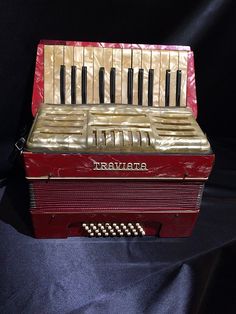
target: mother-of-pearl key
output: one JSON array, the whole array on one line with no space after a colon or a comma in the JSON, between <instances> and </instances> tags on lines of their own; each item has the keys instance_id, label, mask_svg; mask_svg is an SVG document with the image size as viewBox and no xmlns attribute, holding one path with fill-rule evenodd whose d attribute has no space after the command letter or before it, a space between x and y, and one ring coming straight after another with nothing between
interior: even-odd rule
<instances>
[{"instance_id":1,"label":"mother-of-pearl key","mask_svg":"<svg viewBox=\"0 0 236 314\"><path fill-rule=\"evenodd\" d=\"M60 45L56 45L55 47L54 45L54 56L53 75L53 103L56 104L60 104L61 102L61 95L62 91L61 84L63 85L63 83L61 81L61 76L63 76L63 74L65 79L65 69L63 70L62 71L64 64L64 46ZM64 73L60 73L63 71L64 71ZM64 84L65 86L65 81Z\"/></svg>"},{"instance_id":2,"label":"mother-of-pearl key","mask_svg":"<svg viewBox=\"0 0 236 314\"><path fill-rule=\"evenodd\" d=\"M143 49L142 52L142 60L143 78L143 106L148 106L148 83L149 71L151 64L151 51L149 50Z\"/></svg>"},{"instance_id":3,"label":"mother-of-pearl key","mask_svg":"<svg viewBox=\"0 0 236 314\"><path fill-rule=\"evenodd\" d=\"M122 102L122 49L116 48L113 49L112 60L112 66L115 70L115 103L121 104Z\"/></svg>"},{"instance_id":4,"label":"mother-of-pearl key","mask_svg":"<svg viewBox=\"0 0 236 314\"><path fill-rule=\"evenodd\" d=\"M141 69L142 63L142 58L141 49L133 49L132 58L133 58L132 62L133 70L133 104L137 106L138 102L139 80L138 75L139 77L139 69ZM140 84L140 88L142 88L142 84Z\"/></svg>"},{"instance_id":5,"label":"mother-of-pearl key","mask_svg":"<svg viewBox=\"0 0 236 314\"><path fill-rule=\"evenodd\" d=\"M105 87L104 96L104 102L106 103L110 103L110 73L112 66L112 48L104 48L104 69L105 73L104 74L105 80L105 84L104 89Z\"/></svg>"},{"instance_id":6,"label":"mother-of-pearl key","mask_svg":"<svg viewBox=\"0 0 236 314\"><path fill-rule=\"evenodd\" d=\"M53 103L54 101L53 94L54 96L54 50L56 46L50 45L45 45L44 50L44 103ZM58 70L59 72L60 74L60 65Z\"/></svg>"},{"instance_id":7,"label":"mother-of-pearl key","mask_svg":"<svg viewBox=\"0 0 236 314\"><path fill-rule=\"evenodd\" d=\"M152 50L151 53L151 68L152 68L154 72L153 83L153 106L155 107L159 106L159 102L160 96L159 96L160 78L160 51L156 50Z\"/></svg>"},{"instance_id":8,"label":"mother-of-pearl key","mask_svg":"<svg viewBox=\"0 0 236 314\"><path fill-rule=\"evenodd\" d=\"M178 68L179 56L178 51L170 51L169 58L170 64L169 68L170 72L170 81L169 106L172 107L176 106L176 87L177 79L176 74L178 70Z\"/></svg>"},{"instance_id":9,"label":"mother-of-pearl key","mask_svg":"<svg viewBox=\"0 0 236 314\"><path fill-rule=\"evenodd\" d=\"M159 106L163 108L166 104L166 78L168 81L168 76L167 72L169 69L169 51L165 51L165 50L160 52L160 86L159 90L160 98Z\"/></svg>"},{"instance_id":10,"label":"mother-of-pearl key","mask_svg":"<svg viewBox=\"0 0 236 314\"><path fill-rule=\"evenodd\" d=\"M99 76L100 78L101 68L105 69L104 68L104 48L100 47L95 47L94 50L94 68L93 83L94 103L96 104L100 103L100 81Z\"/></svg>"},{"instance_id":11,"label":"mother-of-pearl key","mask_svg":"<svg viewBox=\"0 0 236 314\"><path fill-rule=\"evenodd\" d=\"M76 68L76 104L81 104L82 102L82 71L83 61L84 49L85 48L76 46L75 48L74 46L74 65Z\"/></svg>"},{"instance_id":12,"label":"mother-of-pearl key","mask_svg":"<svg viewBox=\"0 0 236 314\"><path fill-rule=\"evenodd\" d=\"M71 67L73 66L74 58L74 47L72 46L64 46L64 56L65 74L65 103L67 104L71 104Z\"/></svg>"},{"instance_id":13,"label":"mother-of-pearl key","mask_svg":"<svg viewBox=\"0 0 236 314\"><path fill-rule=\"evenodd\" d=\"M128 78L128 69L132 67L132 61L131 56L132 58L132 53L131 49L122 49L122 102L123 104L127 104L128 102L127 92L128 84L127 86Z\"/></svg>"},{"instance_id":14,"label":"mother-of-pearl key","mask_svg":"<svg viewBox=\"0 0 236 314\"><path fill-rule=\"evenodd\" d=\"M91 104L93 103L94 96L93 95L93 87L94 69L94 48L92 47L84 47L84 77L86 77L86 91L84 91L86 94L86 103Z\"/></svg>"}]
</instances>

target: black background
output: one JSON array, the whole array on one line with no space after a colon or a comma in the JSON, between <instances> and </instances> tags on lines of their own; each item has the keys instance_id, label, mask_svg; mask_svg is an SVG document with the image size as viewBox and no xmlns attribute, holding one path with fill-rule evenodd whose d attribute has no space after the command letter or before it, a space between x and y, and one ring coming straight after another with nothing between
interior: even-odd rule
<instances>
[{"instance_id":1,"label":"black background","mask_svg":"<svg viewBox=\"0 0 236 314\"><path fill-rule=\"evenodd\" d=\"M0 0L0 172L2 177L8 176L8 184L0 209L1 260L2 269L0 273L1 288L0 299L0 313L8 313L126 313L130 314L149 313L235 313L236 258L235 253L236 227L236 167L235 86L236 64L236 6L234 0L169 1L133 1L104 1ZM37 241L26 235L31 233L26 215L16 211L27 208L27 198L20 168L9 159L16 140L20 135L22 126L31 121L31 100L36 50L39 39L58 39L67 40L190 45L195 53L195 63L199 114L198 122L209 138L216 156L215 168L205 190L200 218L193 235L190 239L165 240L161 239L127 240L108 240L103 242L80 239Z\"/></svg>"},{"instance_id":2,"label":"black background","mask_svg":"<svg viewBox=\"0 0 236 314\"><path fill-rule=\"evenodd\" d=\"M0 63L0 88L1 92L0 119L0 151L1 155L0 172L4 171L9 166L7 159L13 144L19 134L19 130L24 119L30 120L31 111L30 111L36 47L40 39L57 39L91 41L147 43L154 44L177 44L190 45L195 53L196 74L199 112L198 120L202 128L209 136L213 135L235 137L235 82L236 64L235 60L236 52L235 37L236 23L235 2L228 0L189 1L185 0L172 1L168 0L162 1L147 0L143 1L128 0L111 1L60 1L24 0L12 1L0 0L0 32L1 36Z\"/></svg>"}]
</instances>

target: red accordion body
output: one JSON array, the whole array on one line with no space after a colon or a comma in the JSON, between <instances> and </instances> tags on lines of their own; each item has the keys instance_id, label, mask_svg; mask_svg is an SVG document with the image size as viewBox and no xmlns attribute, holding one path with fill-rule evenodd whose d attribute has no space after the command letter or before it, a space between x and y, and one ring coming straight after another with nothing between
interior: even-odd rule
<instances>
[{"instance_id":1,"label":"red accordion body","mask_svg":"<svg viewBox=\"0 0 236 314\"><path fill-rule=\"evenodd\" d=\"M214 156L210 150L206 152L191 151L183 152L155 152L151 151L129 152L116 151L112 152L95 151L65 152L42 150L31 150L27 148L23 153L26 176L29 183L31 202L30 210L36 238L64 238L70 236L94 236L98 237L117 236L142 236L181 237L190 236L199 213L204 184L210 174L214 160ZM186 51L187 61L186 88L186 107L191 110L196 119L197 111L193 54L189 47L95 43L73 42L44 42L39 43L37 54L32 107L33 115L37 114L40 103L45 103L45 79L46 68L44 52L45 46L56 47L84 47L132 50L132 56L135 49L143 51ZM54 65L57 60L55 56Z\"/></svg>"}]
</instances>

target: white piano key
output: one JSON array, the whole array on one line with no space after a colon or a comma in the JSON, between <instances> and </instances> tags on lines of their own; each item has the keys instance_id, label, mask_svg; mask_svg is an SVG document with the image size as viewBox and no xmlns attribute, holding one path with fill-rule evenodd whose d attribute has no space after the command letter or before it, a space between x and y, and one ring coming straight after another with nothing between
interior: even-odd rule
<instances>
[{"instance_id":1,"label":"white piano key","mask_svg":"<svg viewBox=\"0 0 236 314\"><path fill-rule=\"evenodd\" d=\"M54 94L54 99L53 103L56 104L60 104L60 66L64 64L63 47L62 45L58 45L54 46L54 67L53 71L54 79L54 86L53 90Z\"/></svg>"},{"instance_id":2,"label":"white piano key","mask_svg":"<svg viewBox=\"0 0 236 314\"><path fill-rule=\"evenodd\" d=\"M54 46L52 45L45 45L44 48L44 103L51 103L51 105L54 101L54 96L53 98L54 92L54 74L53 70L54 66Z\"/></svg>"},{"instance_id":3,"label":"white piano key","mask_svg":"<svg viewBox=\"0 0 236 314\"><path fill-rule=\"evenodd\" d=\"M142 63L142 53L140 49L133 49L132 59L133 75L133 104L136 105L138 104L138 74L140 67L141 69Z\"/></svg>"},{"instance_id":4,"label":"white piano key","mask_svg":"<svg viewBox=\"0 0 236 314\"><path fill-rule=\"evenodd\" d=\"M181 88L180 103L180 107L186 107L187 93L187 70L188 56L188 52L186 51L179 51L179 70L181 70Z\"/></svg>"},{"instance_id":5,"label":"white piano key","mask_svg":"<svg viewBox=\"0 0 236 314\"><path fill-rule=\"evenodd\" d=\"M74 64L76 67L76 102L77 104L81 104L82 103L81 90L81 78L83 62L83 47L76 47L78 46L74 47Z\"/></svg>"},{"instance_id":6,"label":"white piano key","mask_svg":"<svg viewBox=\"0 0 236 314\"><path fill-rule=\"evenodd\" d=\"M113 49L113 59L112 66L116 69L115 80L115 101L117 104L121 104L122 102L122 54L121 49L115 49L117 48Z\"/></svg>"},{"instance_id":7,"label":"white piano key","mask_svg":"<svg viewBox=\"0 0 236 314\"><path fill-rule=\"evenodd\" d=\"M170 51L170 88L170 99L169 106L172 107L176 106L176 76L178 68L179 56L178 51Z\"/></svg>"},{"instance_id":8,"label":"white piano key","mask_svg":"<svg viewBox=\"0 0 236 314\"><path fill-rule=\"evenodd\" d=\"M101 67L104 67L104 49L102 48L94 48L94 85L94 102L95 104L99 104L100 101L99 96L99 71Z\"/></svg>"},{"instance_id":9,"label":"white piano key","mask_svg":"<svg viewBox=\"0 0 236 314\"><path fill-rule=\"evenodd\" d=\"M148 106L148 76L149 70L151 67L151 51L149 50L142 50L142 67L144 71L143 80L143 106Z\"/></svg>"},{"instance_id":10,"label":"white piano key","mask_svg":"<svg viewBox=\"0 0 236 314\"><path fill-rule=\"evenodd\" d=\"M93 52L94 48L92 47L84 47L84 66L88 67L87 68L87 102L88 104L92 104L93 102L93 77L94 73L93 72L94 68L93 59Z\"/></svg>"},{"instance_id":11,"label":"white piano key","mask_svg":"<svg viewBox=\"0 0 236 314\"><path fill-rule=\"evenodd\" d=\"M128 68L131 68L132 64L131 58L132 56L132 50L130 49L123 49L122 52L122 104L126 104L128 103L127 92L128 84L127 86L128 80Z\"/></svg>"},{"instance_id":12,"label":"white piano key","mask_svg":"<svg viewBox=\"0 0 236 314\"><path fill-rule=\"evenodd\" d=\"M151 67L154 71L154 75L153 92L153 105L154 107L158 107L159 106L160 90L160 51L156 50L152 50L152 54Z\"/></svg>"},{"instance_id":13,"label":"white piano key","mask_svg":"<svg viewBox=\"0 0 236 314\"><path fill-rule=\"evenodd\" d=\"M104 74L105 80L105 90L104 95L105 93L104 102L106 103L110 103L110 72L112 65L112 48L104 48L104 62L105 76Z\"/></svg>"},{"instance_id":14,"label":"white piano key","mask_svg":"<svg viewBox=\"0 0 236 314\"><path fill-rule=\"evenodd\" d=\"M65 72L66 70L65 77L65 103L67 104L71 104L71 67L73 64L74 55L73 50L73 46L64 46L64 58Z\"/></svg>"},{"instance_id":15,"label":"white piano key","mask_svg":"<svg viewBox=\"0 0 236 314\"><path fill-rule=\"evenodd\" d=\"M170 66L169 61L169 51L164 51L166 50L162 51L161 52L160 72L160 106L163 107L165 106L165 95L166 77L166 70L168 70Z\"/></svg>"}]
</instances>

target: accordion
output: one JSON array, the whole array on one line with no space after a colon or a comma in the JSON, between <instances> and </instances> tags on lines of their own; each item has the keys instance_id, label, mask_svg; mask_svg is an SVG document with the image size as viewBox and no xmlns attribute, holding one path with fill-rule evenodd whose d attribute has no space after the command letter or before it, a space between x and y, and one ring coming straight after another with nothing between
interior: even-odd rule
<instances>
[{"instance_id":1,"label":"accordion","mask_svg":"<svg viewBox=\"0 0 236 314\"><path fill-rule=\"evenodd\" d=\"M23 154L26 176L29 183L30 195L30 210L36 238L65 238L69 236L111 237L153 236L168 237L185 237L191 235L199 213L204 184L210 174L214 159L209 143L196 121L197 108L193 52L187 46L170 46L57 41L42 41L38 46L33 92L32 111L35 118Z\"/></svg>"}]
</instances>

